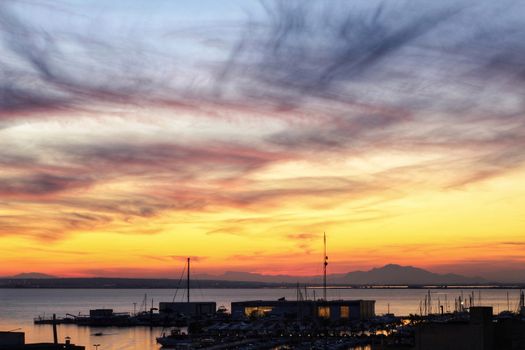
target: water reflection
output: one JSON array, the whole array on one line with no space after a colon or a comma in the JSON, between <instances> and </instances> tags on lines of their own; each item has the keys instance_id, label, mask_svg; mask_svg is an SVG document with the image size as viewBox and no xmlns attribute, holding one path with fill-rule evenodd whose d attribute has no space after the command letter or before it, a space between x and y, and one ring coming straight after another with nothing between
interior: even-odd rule
<instances>
[{"instance_id":1,"label":"water reflection","mask_svg":"<svg viewBox=\"0 0 525 350\"><path fill-rule=\"evenodd\" d=\"M118 328L114 327L106 328L84 327L73 325L58 325L58 332L59 340L63 341L67 335L70 337L72 342L81 345L85 345L88 349L95 344L100 344L99 350L145 350L158 348L155 338L162 332L162 328L139 327L127 328ZM52 338L52 327L48 325L36 325L32 327L23 327L26 334L26 340L29 342L49 342ZM95 335L97 333L104 333L100 336Z\"/></svg>"},{"instance_id":2,"label":"water reflection","mask_svg":"<svg viewBox=\"0 0 525 350\"><path fill-rule=\"evenodd\" d=\"M111 308L117 311L132 312L135 304L139 305L146 292L149 299L153 298L155 303L172 300L174 291L165 289L150 290L132 289L127 290L95 289L86 290L78 289L0 289L0 330L10 330L20 328L24 331L28 342L48 342L52 340L52 327L48 325L33 325L33 318L38 315L50 315L54 313L62 317L67 313L76 314L89 314L89 309L100 308ZM137 327L133 328L92 328L73 325L58 325L58 334L61 341L68 335L73 343L85 345L87 349L94 349L92 344L100 344L99 350L159 350L155 338L163 332L162 328ZM376 289L330 289L328 299L369 299L376 300L376 314L386 313L390 306L390 311L398 315L405 315L418 312L420 302L427 293L427 290L419 289L382 290ZM194 301L216 301L218 306L223 305L229 308L231 301L266 299L273 300L283 297L292 300L296 297L296 289L204 289L193 292ZM519 302L519 290L490 289L481 291L482 304L493 306L495 312L506 310L509 303L512 310ZM445 300L445 294L451 302L461 294L468 295L470 290L441 290L431 290L433 300ZM95 336L98 331L108 335ZM511 300L507 303L507 292Z\"/></svg>"}]
</instances>

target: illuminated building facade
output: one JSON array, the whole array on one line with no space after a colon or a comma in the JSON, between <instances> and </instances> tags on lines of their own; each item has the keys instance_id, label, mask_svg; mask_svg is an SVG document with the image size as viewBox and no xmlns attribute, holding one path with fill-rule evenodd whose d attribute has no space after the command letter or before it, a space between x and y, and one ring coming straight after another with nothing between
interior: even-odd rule
<instances>
[{"instance_id":1,"label":"illuminated building facade","mask_svg":"<svg viewBox=\"0 0 525 350\"><path fill-rule=\"evenodd\" d=\"M340 320L357 320L368 319L375 316L375 300L332 300L328 301L320 300L304 300L296 301L278 300L270 301L256 300L252 301L232 302L231 306L232 316L235 318L243 318L273 316L282 317L298 317L323 318L335 321Z\"/></svg>"}]
</instances>

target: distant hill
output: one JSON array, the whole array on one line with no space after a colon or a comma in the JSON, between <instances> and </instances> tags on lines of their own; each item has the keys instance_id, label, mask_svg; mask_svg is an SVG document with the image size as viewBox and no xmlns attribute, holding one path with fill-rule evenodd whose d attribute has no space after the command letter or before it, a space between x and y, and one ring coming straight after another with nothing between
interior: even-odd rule
<instances>
[{"instance_id":1,"label":"distant hill","mask_svg":"<svg viewBox=\"0 0 525 350\"><path fill-rule=\"evenodd\" d=\"M331 274L327 275L328 285L363 286L369 286L373 285L382 286L390 286L455 285L485 285L490 282L480 277L469 277L456 274L438 274L417 267L390 264L366 271L355 271L347 273ZM10 277L0 278L0 287L29 288L33 287L44 288L177 288L180 284L179 280L169 279L123 278L60 278L42 273L30 272ZM267 275L247 272L229 271L220 275L198 274L194 275L191 282L192 287L209 288L262 288L284 286L293 286L297 283L313 285L322 285L322 276Z\"/></svg>"},{"instance_id":2,"label":"distant hill","mask_svg":"<svg viewBox=\"0 0 525 350\"><path fill-rule=\"evenodd\" d=\"M402 266L394 264L390 264L379 268L374 268L368 271L359 271L351 272L337 278L338 282L332 282L335 283L365 284L396 285L416 285L427 284L436 285L446 284L450 285L459 284L478 284L487 283L486 280L480 277L468 277L456 274L438 274L423 269L410 266Z\"/></svg>"},{"instance_id":3,"label":"distant hill","mask_svg":"<svg viewBox=\"0 0 525 350\"><path fill-rule=\"evenodd\" d=\"M331 274L327 276L329 284L350 285L422 285L426 284L435 285L480 284L487 283L487 280L480 277L470 277L454 274L438 274L422 269L410 266L404 266L393 264L389 264L382 267L372 269L368 271L357 271L340 274ZM263 282L270 283L290 283L294 282L303 283L312 283L317 284L322 283L322 276L302 276L280 275L266 275L253 273L228 271L221 275L195 275L194 278L203 279L211 279L229 281Z\"/></svg>"},{"instance_id":4,"label":"distant hill","mask_svg":"<svg viewBox=\"0 0 525 350\"><path fill-rule=\"evenodd\" d=\"M141 288L162 288L173 289L186 288L186 283L181 284L178 279L157 279L135 278L39 278L12 278L0 278L0 288L103 288L117 289L122 288L128 289ZM223 281L202 280L192 280L190 284L190 288L258 288L281 287L291 287L295 284L278 284L255 282Z\"/></svg>"},{"instance_id":5,"label":"distant hill","mask_svg":"<svg viewBox=\"0 0 525 350\"><path fill-rule=\"evenodd\" d=\"M35 272L31 272L27 273L22 273L12 276L11 276L7 278L16 279L52 279L57 278L56 276Z\"/></svg>"}]
</instances>

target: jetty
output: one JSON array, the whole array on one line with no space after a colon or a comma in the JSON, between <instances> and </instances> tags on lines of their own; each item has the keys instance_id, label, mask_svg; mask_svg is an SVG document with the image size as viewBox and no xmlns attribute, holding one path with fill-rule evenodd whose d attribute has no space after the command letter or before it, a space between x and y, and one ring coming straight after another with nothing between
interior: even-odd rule
<instances>
[{"instance_id":1,"label":"jetty","mask_svg":"<svg viewBox=\"0 0 525 350\"><path fill-rule=\"evenodd\" d=\"M54 340L52 343L25 343L25 333L16 331L0 331L0 350L85 350L85 347L72 344L70 338L66 337L64 343L58 343L56 328L53 328L53 332Z\"/></svg>"},{"instance_id":2,"label":"jetty","mask_svg":"<svg viewBox=\"0 0 525 350\"><path fill-rule=\"evenodd\" d=\"M419 306L419 313L401 317L392 314L376 315L374 300L327 300L326 272L328 261L324 236L325 247L323 261L324 278L322 298L309 298L306 288L303 293L297 284L296 300L281 298L274 300L252 300L232 302L228 311L223 306L217 309L215 301L194 302L190 298L190 257L185 267L186 277L186 301L160 302L158 307L153 306L147 311L147 297L144 298L144 311L130 313L116 312L112 309L94 309L89 311L89 315L78 315L68 314L61 318L38 317L33 320L37 324L52 324L55 331L57 324L73 324L90 327L130 327L137 326L162 327L156 340L161 346L177 349L251 349L347 349L357 346L369 346L373 349L438 350L446 349L451 350L525 350L525 293L521 291L517 310L510 309L495 315L491 306L475 305L473 294L464 299L462 295L454 301L454 311L449 313L447 301L444 306L439 299L433 300L430 290Z\"/></svg>"}]
</instances>

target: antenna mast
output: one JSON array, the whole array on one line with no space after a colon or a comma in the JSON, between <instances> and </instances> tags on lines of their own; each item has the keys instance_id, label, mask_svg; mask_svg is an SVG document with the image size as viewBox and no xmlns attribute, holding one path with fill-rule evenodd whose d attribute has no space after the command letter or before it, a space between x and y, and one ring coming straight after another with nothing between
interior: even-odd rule
<instances>
[{"instance_id":1,"label":"antenna mast","mask_svg":"<svg viewBox=\"0 0 525 350\"><path fill-rule=\"evenodd\" d=\"M326 234L324 231L324 256L323 273L324 271L323 280L323 296L324 300L327 300L327 292L326 277L328 261L328 257L326 251Z\"/></svg>"},{"instance_id":2,"label":"antenna mast","mask_svg":"<svg viewBox=\"0 0 525 350\"><path fill-rule=\"evenodd\" d=\"M190 257L188 257L187 260L187 301L189 304L190 300Z\"/></svg>"}]
</instances>

